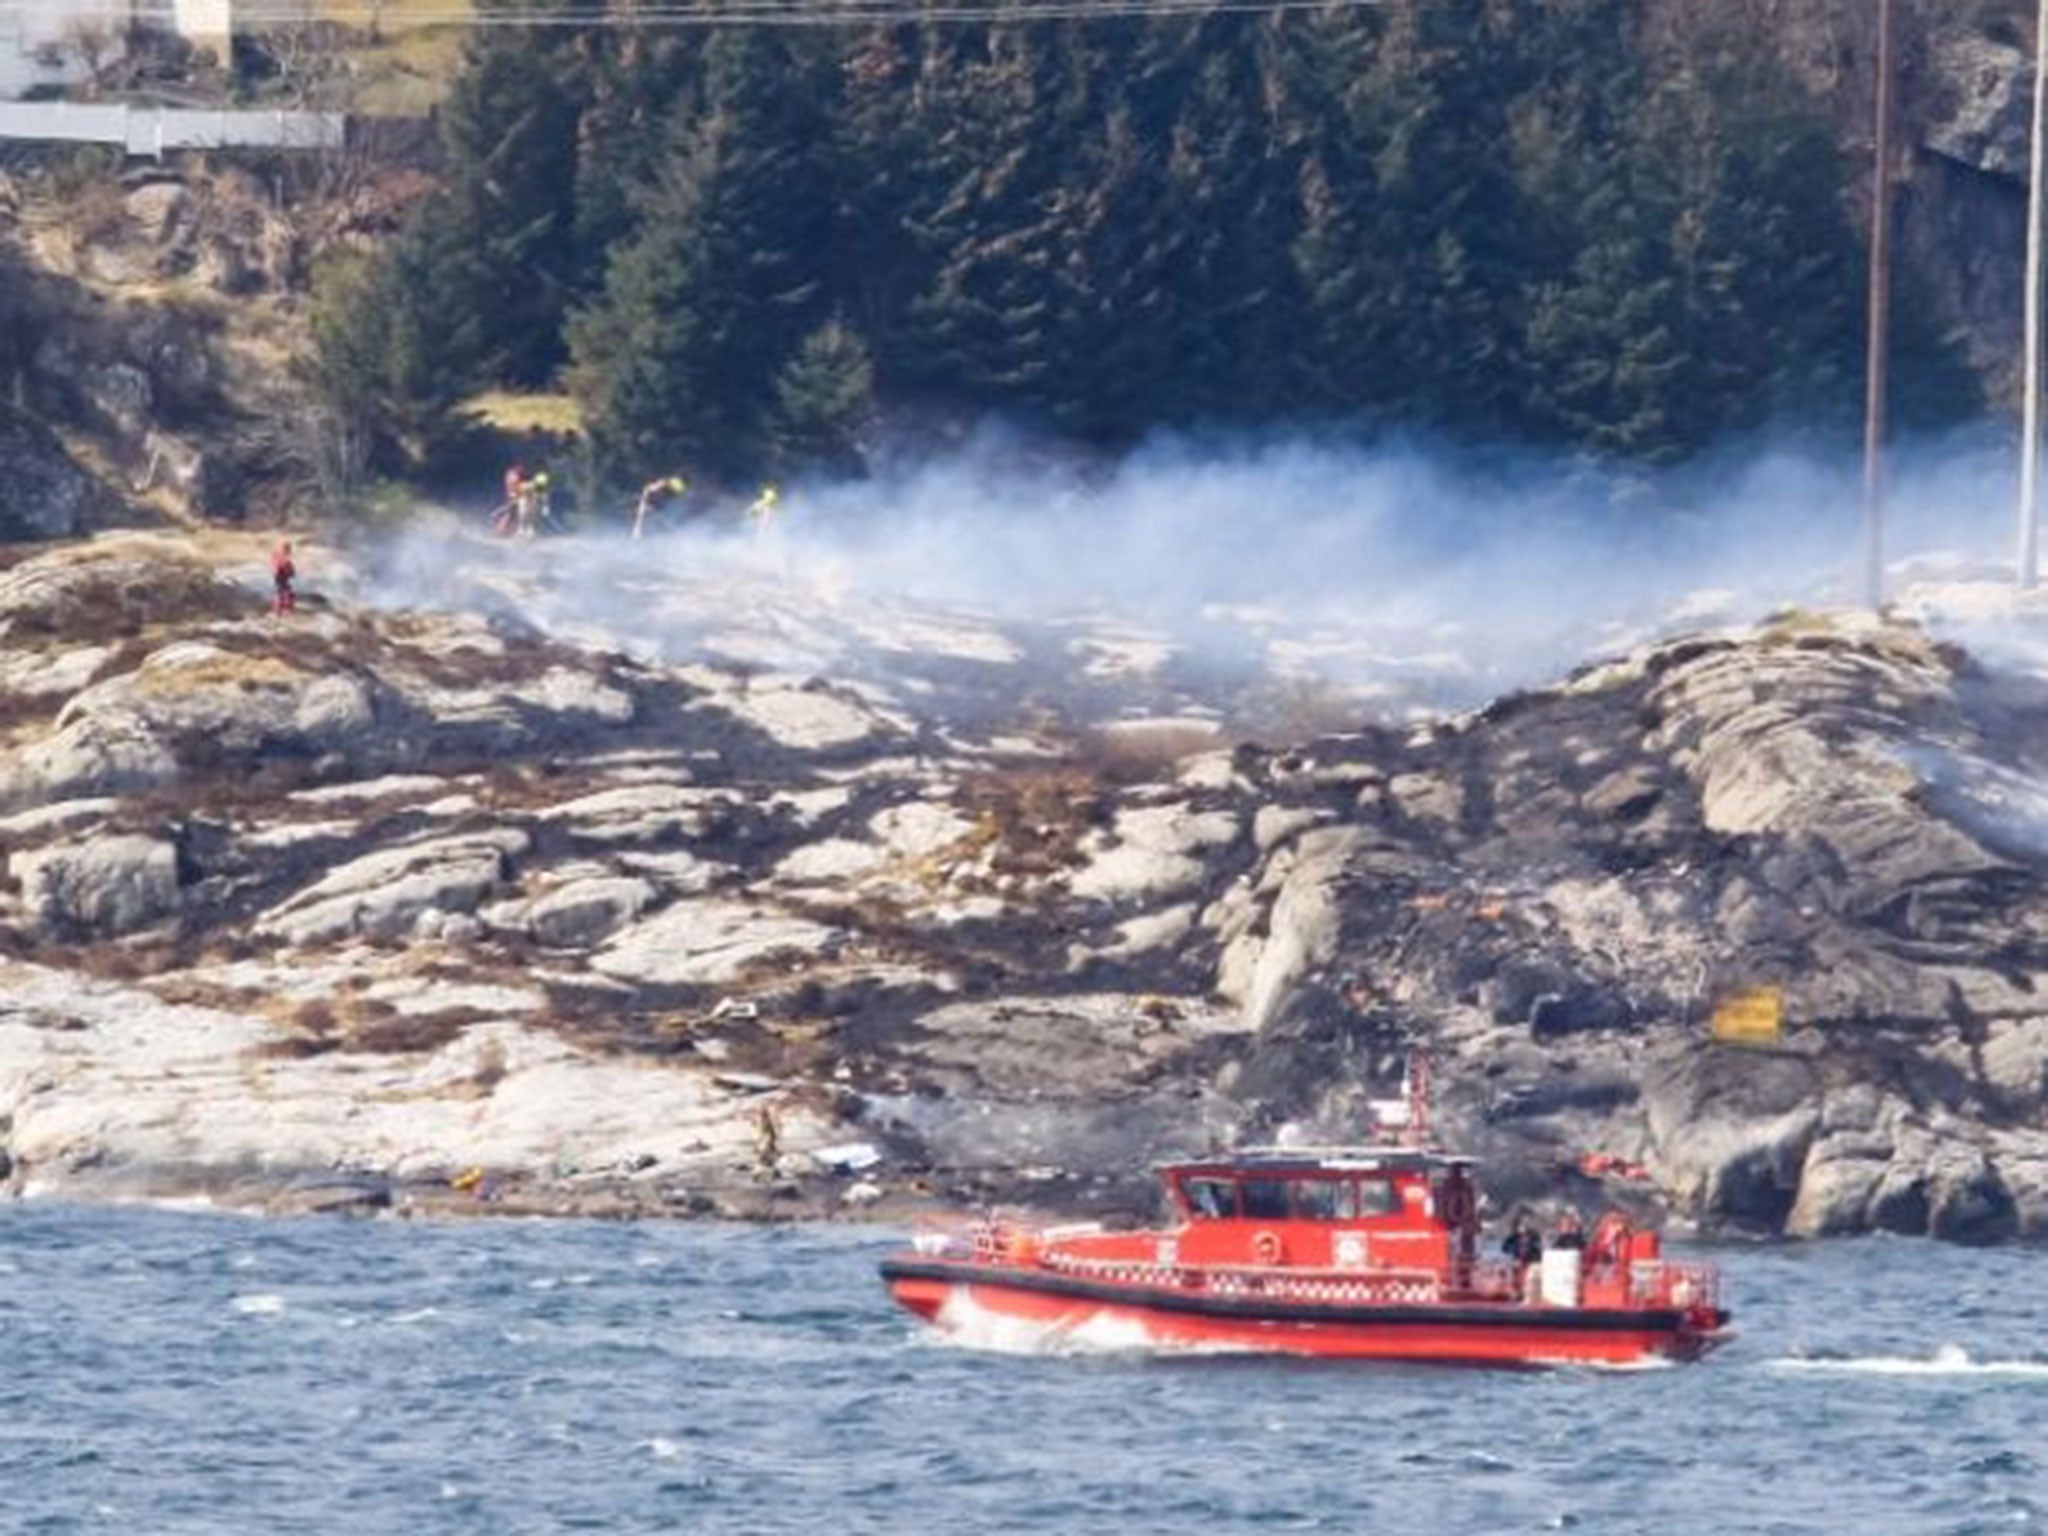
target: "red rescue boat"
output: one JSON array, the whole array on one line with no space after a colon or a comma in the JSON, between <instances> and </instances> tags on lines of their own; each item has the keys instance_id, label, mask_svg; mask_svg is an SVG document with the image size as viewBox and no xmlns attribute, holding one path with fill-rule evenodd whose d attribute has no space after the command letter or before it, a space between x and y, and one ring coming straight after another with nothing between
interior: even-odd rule
<instances>
[{"instance_id":1,"label":"red rescue boat","mask_svg":"<svg viewBox=\"0 0 2048 1536\"><path fill-rule=\"evenodd\" d=\"M1166 1165L1158 1170L1179 1222L1161 1231L1111 1232L1092 1226L1034 1227L993 1218L961 1233L923 1233L880 1267L896 1301L942 1329L1127 1346L1491 1366L1628 1365L1695 1359L1727 1337L1714 1266L1667 1260L1655 1232L1635 1229L1621 1212L1609 1211L1581 1241L1553 1241L1530 1263L1482 1261L1472 1160L1426 1146L1419 1094L1411 1100L1407 1145L1256 1149Z\"/></svg>"}]
</instances>

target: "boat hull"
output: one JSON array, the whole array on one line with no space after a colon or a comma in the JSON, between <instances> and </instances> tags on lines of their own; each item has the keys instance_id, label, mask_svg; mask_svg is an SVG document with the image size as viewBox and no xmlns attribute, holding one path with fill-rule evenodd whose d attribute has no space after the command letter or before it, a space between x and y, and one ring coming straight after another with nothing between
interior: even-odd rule
<instances>
[{"instance_id":1,"label":"boat hull","mask_svg":"<svg viewBox=\"0 0 2048 1536\"><path fill-rule=\"evenodd\" d=\"M1050 1339L1098 1337L1142 1347L1199 1352L1246 1352L1340 1359L1509 1367L1536 1367L1577 1364L1619 1366L1694 1359L1720 1341L1721 1315L1653 1308L1602 1309L1480 1302L1355 1305L1300 1303L1097 1282L1034 1269L895 1259L882 1265L884 1282L899 1305L944 1330L993 1319L1024 1325Z\"/></svg>"}]
</instances>

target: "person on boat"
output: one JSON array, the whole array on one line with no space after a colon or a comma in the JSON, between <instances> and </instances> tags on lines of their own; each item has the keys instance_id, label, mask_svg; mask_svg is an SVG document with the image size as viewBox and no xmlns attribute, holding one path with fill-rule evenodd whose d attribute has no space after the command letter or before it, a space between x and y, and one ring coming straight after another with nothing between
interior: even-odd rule
<instances>
[{"instance_id":1,"label":"person on boat","mask_svg":"<svg viewBox=\"0 0 2048 1536\"><path fill-rule=\"evenodd\" d=\"M650 482L641 489L635 513L631 537L636 541L642 537L643 527L650 513L662 510L683 496L687 489L687 482L680 475L669 475Z\"/></svg>"},{"instance_id":2,"label":"person on boat","mask_svg":"<svg viewBox=\"0 0 2048 1536\"><path fill-rule=\"evenodd\" d=\"M1550 1246L1554 1248L1582 1250L1585 1246L1585 1235L1578 1212L1567 1206L1559 1215L1550 1239Z\"/></svg>"},{"instance_id":3,"label":"person on boat","mask_svg":"<svg viewBox=\"0 0 2048 1536\"><path fill-rule=\"evenodd\" d=\"M295 577L296 571L291 542L281 539L274 548L271 559L274 588L272 612L279 615L294 613L296 609Z\"/></svg>"},{"instance_id":4,"label":"person on boat","mask_svg":"<svg viewBox=\"0 0 2048 1536\"><path fill-rule=\"evenodd\" d=\"M1539 1262L1544 1245L1534 1222L1525 1211L1517 1215L1511 1228L1501 1244L1502 1252L1522 1270Z\"/></svg>"}]
</instances>

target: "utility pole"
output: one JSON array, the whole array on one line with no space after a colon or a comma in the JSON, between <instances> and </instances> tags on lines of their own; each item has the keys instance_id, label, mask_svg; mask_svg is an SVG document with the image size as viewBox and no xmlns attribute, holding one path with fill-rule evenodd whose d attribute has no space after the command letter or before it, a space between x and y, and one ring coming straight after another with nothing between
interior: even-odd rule
<instances>
[{"instance_id":1,"label":"utility pole","mask_svg":"<svg viewBox=\"0 0 2048 1536\"><path fill-rule=\"evenodd\" d=\"M1870 251L1867 383L1864 468L1865 600L1872 609L1880 607L1883 597L1884 444L1890 280L1893 83L1893 28L1896 0L1878 0L1875 160Z\"/></svg>"},{"instance_id":2,"label":"utility pole","mask_svg":"<svg viewBox=\"0 0 2048 1536\"><path fill-rule=\"evenodd\" d=\"M2048 120L2048 0L2041 0L2037 22L2035 74L2033 93L2027 228L2024 324L2023 430L2016 584L2023 591L2036 587L2038 576L2042 309L2042 227L2044 181L2048 181L2048 157L2044 157L2044 120Z\"/></svg>"}]
</instances>

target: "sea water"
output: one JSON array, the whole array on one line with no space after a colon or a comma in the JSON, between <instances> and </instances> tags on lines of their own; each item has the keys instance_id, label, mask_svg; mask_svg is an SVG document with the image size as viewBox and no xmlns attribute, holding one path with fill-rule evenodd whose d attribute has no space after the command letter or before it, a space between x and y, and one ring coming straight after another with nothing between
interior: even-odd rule
<instances>
[{"instance_id":1,"label":"sea water","mask_svg":"<svg viewBox=\"0 0 2048 1536\"><path fill-rule=\"evenodd\" d=\"M1740 1335L1701 1365L1520 1374L1148 1354L1133 1338L988 1335L944 1342L888 1303L874 1266L900 1235L878 1229L261 1219L145 1208L85 1209L31 1203L0 1207L0 1532L769 1532L1102 1533L1273 1531L1480 1533L1519 1531L1965 1533L2041 1529L2048 1512L2048 1251L1972 1251L1889 1238L1717 1250Z\"/></svg>"}]
</instances>

